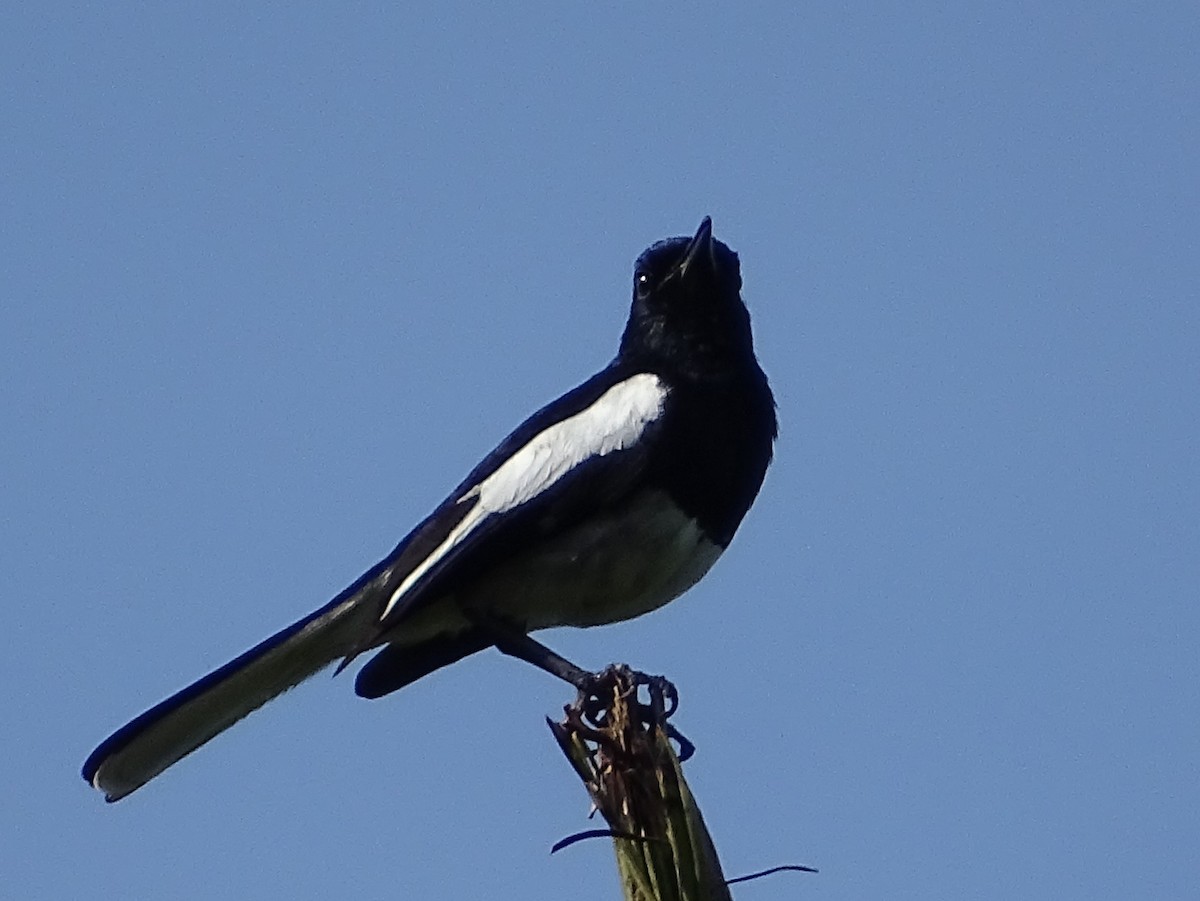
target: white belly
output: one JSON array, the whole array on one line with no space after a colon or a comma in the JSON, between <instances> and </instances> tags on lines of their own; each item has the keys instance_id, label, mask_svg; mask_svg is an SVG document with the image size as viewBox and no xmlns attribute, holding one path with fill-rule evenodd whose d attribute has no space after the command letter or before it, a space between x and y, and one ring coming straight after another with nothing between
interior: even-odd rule
<instances>
[{"instance_id":1,"label":"white belly","mask_svg":"<svg viewBox=\"0 0 1200 901\"><path fill-rule=\"evenodd\" d=\"M466 608L474 607L523 625L530 630L566 625L593 626L633 618L662 606L694 585L714 563L723 549L706 539L696 523L676 509L662 493L651 493L622 516L597 519L542 546L538 553L523 555L491 571L457 600Z\"/></svg>"}]
</instances>

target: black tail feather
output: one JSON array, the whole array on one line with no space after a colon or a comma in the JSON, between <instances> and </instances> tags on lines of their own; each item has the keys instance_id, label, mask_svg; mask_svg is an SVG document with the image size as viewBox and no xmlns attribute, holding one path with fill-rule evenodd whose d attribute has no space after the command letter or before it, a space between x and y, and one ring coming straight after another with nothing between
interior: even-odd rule
<instances>
[{"instance_id":1,"label":"black tail feather","mask_svg":"<svg viewBox=\"0 0 1200 901\"><path fill-rule=\"evenodd\" d=\"M355 692L362 698L377 699L397 690L438 669L492 646L493 642L482 630L471 629L454 635L444 635L413 646L388 645L376 654L356 675Z\"/></svg>"}]
</instances>

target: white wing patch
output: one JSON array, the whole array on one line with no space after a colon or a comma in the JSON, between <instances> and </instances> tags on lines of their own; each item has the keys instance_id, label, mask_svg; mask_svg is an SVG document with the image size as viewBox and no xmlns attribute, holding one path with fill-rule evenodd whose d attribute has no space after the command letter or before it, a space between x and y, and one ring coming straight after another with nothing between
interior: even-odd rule
<instances>
[{"instance_id":1,"label":"white wing patch","mask_svg":"<svg viewBox=\"0 0 1200 901\"><path fill-rule=\"evenodd\" d=\"M647 426L661 415L668 390L654 374L641 373L614 385L584 410L543 430L507 460L493 473L457 500L461 502L477 496L479 501L427 558L411 571L391 596L380 618L384 620L400 600L432 567L490 516L511 510L537 497L574 468L587 460L629 447L639 439Z\"/></svg>"}]
</instances>

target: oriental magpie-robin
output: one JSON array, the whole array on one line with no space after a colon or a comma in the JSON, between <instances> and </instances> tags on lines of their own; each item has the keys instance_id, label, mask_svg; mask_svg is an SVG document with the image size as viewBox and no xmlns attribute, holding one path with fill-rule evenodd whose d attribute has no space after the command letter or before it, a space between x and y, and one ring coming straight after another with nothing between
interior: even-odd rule
<instances>
[{"instance_id":1,"label":"oriental magpie-robin","mask_svg":"<svg viewBox=\"0 0 1200 901\"><path fill-rule=\"evenodd\" d=\"M615 359L601 371L530 417L478 465L456 489L390 553L332 601L144 713L106 739L84 763L83 777L111 801L119 800L274 697L340 659L339 670L364 651L379 650L358 674L354 688L363 697L378 698L488 646L527 660L586 689L590 676L529 637L529 632L556 626L591 626L632 618L662 606L695 585L727 547L763 482L776 432L775 406L768 382L754 355L749 315L740 297L739 257L714 237L706 217L693 237L668 238L645 250L635 265L632 309Z\"/></svg>"}]
</instances>

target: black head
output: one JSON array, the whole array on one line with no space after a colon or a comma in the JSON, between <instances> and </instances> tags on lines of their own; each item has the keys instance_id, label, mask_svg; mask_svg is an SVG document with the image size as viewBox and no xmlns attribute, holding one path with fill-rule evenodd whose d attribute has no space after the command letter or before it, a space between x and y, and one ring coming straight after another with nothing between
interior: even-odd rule
<instances>
[{"instance_id":1,"label":"black head","mask_svg":"<svg viewBox=\"0 0 1200 901\"><path fill-rule=\"evenodd\" d=\"M670 369L683 374L718 374L754 359L749 318L740 296L741 280L738 255L725 244L713 238L711 219L705 216L694 236L669 238L652 245L635 262L633 300L630 317L621 342L620 355L656 369Z\"/></svg>"}]
</instances>

